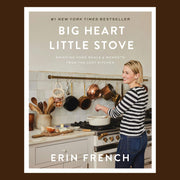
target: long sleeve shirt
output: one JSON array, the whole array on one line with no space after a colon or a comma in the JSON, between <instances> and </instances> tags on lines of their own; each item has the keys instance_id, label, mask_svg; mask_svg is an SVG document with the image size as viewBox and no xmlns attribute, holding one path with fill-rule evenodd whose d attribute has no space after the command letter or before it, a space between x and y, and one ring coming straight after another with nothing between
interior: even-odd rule
<instances>
[{"instance_id":1,"label":"long sleeve shirt","mask_svg":"<svg viewBox=\"0 0 180 180\"><path fill-rule=\"evenodd\" d=\"M109 116L115 118L123 114L123 116L122 120L120 124L120 134L126 135L129 136L137 136L141 134L145 131L144 126L145 115L145 111L147 104L148 100L148 96L147 92L144 87L136 87L132 88L128 91L120 102L115 108L116 109L109 109L108 112Z\"/></svg>"}]
</instances>

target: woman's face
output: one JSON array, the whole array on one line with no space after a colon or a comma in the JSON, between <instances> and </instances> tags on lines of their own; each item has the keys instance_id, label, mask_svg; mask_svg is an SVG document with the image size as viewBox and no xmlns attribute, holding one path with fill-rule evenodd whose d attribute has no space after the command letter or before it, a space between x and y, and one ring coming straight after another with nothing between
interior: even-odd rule
<instances>
[{"instance_id":1,"label":"woman's face","mask_svg":"<svg viewBox=\"0 0 180 180\"><path fill-rule=\"evenodd\" d=\"M123 76L123 83L131 85L132 84L136 82L138 75L133 72L129 67L125 65L123 69L122 78Z\"/></svg>"}]
</instances>

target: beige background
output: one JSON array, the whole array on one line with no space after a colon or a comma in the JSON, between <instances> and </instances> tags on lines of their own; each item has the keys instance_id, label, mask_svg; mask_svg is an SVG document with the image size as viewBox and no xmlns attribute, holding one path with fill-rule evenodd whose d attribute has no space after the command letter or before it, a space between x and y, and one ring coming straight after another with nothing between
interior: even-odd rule
<instances>
[{"instance_id":1,"label":"beige background","mask_svg":"<svg viewBox=\"0 0 180 180\"><path fill-rule=\"evenodd\" d=\"M90 73L114 75L121 75L123 66L124 63L131 59L136 59L142 62L144 72L144 76L151 76L151 12L98 12L72 12L30 12L29 21L29 65L30 71L44 71L59 72L82 73ZM82 42L84 40L89 41L89 50L49 50L49 42L50 40L54 41L71 40ZM84 26L98 26L110 28L108 27L112 26L125 26L124 32L123 36L119 34L116 36L114 35L84 36L83 30ZM127 47L122 50L119 47L115 50L111 50L107 48L106 50L94 50L92 45L91 47L92 42L96 41L100 41L104 40L109 41L134 41L134 50L128 50ZM110 17L121 18L131 18L127 21L89 21L85 20L77 21L63 21L57 20L51 21L51 18L75 18L73 17L80 18L88 17L102 18ZM76 36L72 35L66 35L60 36L58 33L58 26L79 26L80 34ZM76 62L80 60L85 62L85 64L68 64L66 60L70 60L69 57L74 57ZM98 61L100 62L97 57L105 57L104 61L113 61L115 64L97 64ZM67 56L61 59L57 59L56 56ZM95 59L86 59L89 56L95 56ZM117 57L112 59L107 59L106 56ZM88 64L88 61L94 61L95 64ZM78 59L79 56L84 56L86 58Z\"/></svg>"}]
</instances>

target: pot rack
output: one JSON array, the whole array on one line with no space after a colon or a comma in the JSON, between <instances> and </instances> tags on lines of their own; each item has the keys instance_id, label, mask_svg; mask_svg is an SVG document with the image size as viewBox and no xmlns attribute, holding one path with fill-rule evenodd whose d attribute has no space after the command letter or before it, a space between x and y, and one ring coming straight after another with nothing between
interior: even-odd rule
<instances>
[{"instance_id":1,"label":"pot rack","mask_svg":"<svg viewBox=\"0 0 180 180\"><path fill-rule=\"evenodd\" d=\"M124 79L120 78L102 78L88 77L76 77L72 76L74 77L68 76L58 76L48 75L48 79L69 79L73 80L71 79L82 80L103 80L107 81L105 80L117 81L121 81ZM148 81L148 79L143 79L143 81Z\"/></svg>"},{"instance_id":2,"label":"pot rack","mask_svg":"<svg viewBox=\"0 0 180 180\"><path fill-rule=\"evenodd\" d=\"M121 81L124 79L120 78L102 78L88 77L76 77L72 76L74 77L70 76L60 76L48 75L48 79L69 79L74 80L72 79L79 80L103 80L107 81L105 80L117 81ZM121 94L123 98L124 93L123 92L123 88L124 90L123 84L121 84L121 92L122 94ZM148 81L148 79L143 79L143 81Z\"/></svg>"}]
</instances>

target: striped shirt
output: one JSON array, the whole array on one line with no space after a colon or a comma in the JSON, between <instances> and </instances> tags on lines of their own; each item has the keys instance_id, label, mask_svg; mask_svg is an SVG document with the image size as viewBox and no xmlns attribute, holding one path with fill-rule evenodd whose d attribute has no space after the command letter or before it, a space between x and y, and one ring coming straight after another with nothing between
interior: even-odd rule
<instances>
[{"instance_id":1,"label":"striped shirt","mask_svg":"<svg viewBox=\"0 0 180 180\"><path fill-rule=\"evenodd\" d=\"M135 88L131 88L125 95L118 105L113 109L109 109L108 112L109 116L113 118L115 118L123 114L123 117L120 124L120 134L126 135L129 136L138 136L142 134L145 131L144 126L145 114L145 110L147 105L148 99L148 95L144 87L133 87Z\"/></svg>"}]
</instances>

